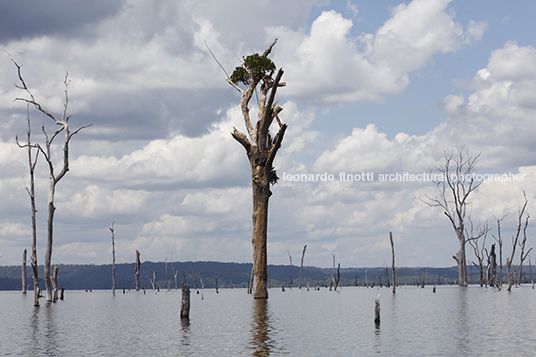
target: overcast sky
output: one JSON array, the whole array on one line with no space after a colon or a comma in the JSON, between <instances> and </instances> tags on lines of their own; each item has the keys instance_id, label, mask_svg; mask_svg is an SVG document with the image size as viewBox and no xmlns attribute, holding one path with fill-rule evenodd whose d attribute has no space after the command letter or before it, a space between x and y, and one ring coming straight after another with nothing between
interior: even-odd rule
<instances>
[{"instance_id":1,"label":"overcast sky","mask_svg":"<svg viewBox=\"0 0 536 357\"><path fill-rule=\"evenodd\" d=\"M417 199L435 191L432 182L379 182L380 174L420 174L442 163L445 151L464 146L472 154L481 153L476 172L524 174L522 182L485 182L472 196L470 207L473 223L488 221L491 229L486 246L494 242L495 218L505 215L503 237L508 251L524 189L529 200L528 213L536 212L536 47L534 18L536 3L529 1L491 2L482 0L346 1L305 1L125 0L121 1L31 0L0 2L0 45L22 66L23 77L38 101L48 110L59 115L63 109L65 73L69 72L69 110L72 129L92 123L71 140L71 170L57 186L53 263L112 263L110 226L114 220L117 262L134 262L136 248L144 260L251 262L251 190L249 164L243 148L230 135L233 125L244 132L237 91L225 82L225 74L207 51L205 41L229 74L245 55L263 51L277 37L271 58L284 70L285 87L278 91L277 99L284 108L279 117L289 125L275 164L278 174L332 174L333 181L279 181L269 202L268 264L289 264L288 251L297 265L304 245L308 244L304 264L331 267L333 252L343 268L390 264L389 230L393 232L397 266L453 266L458 243L450 223L440 208L431 208ZM16 146L15 135L26 136L26 105L13 99L25 95L14 86L18 83L16 68L5 51L0 54L0 265L20 264L23 249L31 247L30 203L25 187L29 182L26 152ZM38 230L38 261L42 265L46 238L47 167L41 157L37 170ZM42 124L52 133L53 122L34 109L30 111L34 141L43 142ZM358 175L371 172L373 182L341 182L340 172ZM529 245L534 245L533 229L529 226Z\"/></svg>"}]
</instances>

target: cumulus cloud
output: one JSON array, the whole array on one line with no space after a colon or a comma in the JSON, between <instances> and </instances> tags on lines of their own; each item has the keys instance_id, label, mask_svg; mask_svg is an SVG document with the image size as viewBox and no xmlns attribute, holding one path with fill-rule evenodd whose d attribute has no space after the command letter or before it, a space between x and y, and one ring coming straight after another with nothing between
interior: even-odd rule
<instances>
[{"instance_id":1,"label":"cumulus cloud","mask_svg":"<svg viewBox=\"0 0 536 357\"><path fill-rule=\"evenodd\" d=\"M391 16L374 34L363 33L357 39L350 36L353 21L332 10L323 12L311 25L310 33L294 31L284 27L272 27L267 34L281 38L282 51L275 54L273 58L290 72L286 79L293 84L286 92L290 95L295 96L310 104L330 104L359 101L381 101L386 94L400 93L410 83L408 74L426 65L434 54L441 53L455 52L463 46L481 39L486 27L486 23L470 21L465 32L461 23L454 22L453 17L448 11L449 0L426 1L414 0L408 5L402 4L393 9Z\"/></svg>"}]
</instances>

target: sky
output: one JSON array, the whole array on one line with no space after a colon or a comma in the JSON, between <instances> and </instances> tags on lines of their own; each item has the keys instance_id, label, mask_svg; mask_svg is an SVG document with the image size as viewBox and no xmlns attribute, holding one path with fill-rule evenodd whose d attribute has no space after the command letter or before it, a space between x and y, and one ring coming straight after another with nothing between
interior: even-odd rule
<instances>
[{"instance_id":1,"label":"sky","mask_svg":"<svg viewBox=\"0 0 536 357\"><path fill-rule=\"evenodd\" d=\"M268 264L298 264L306 244L305 266L331 267L333 253L341 267L383 266L391 263L390 230L393 234L397 266L453 266L458 244L453 228L441 209L424 204L421 198L436 195L435 183L410 176L429 172L444 162L445 153L462 147L471 155L481 154L474 172L523 178L484 182L470 197L469 211L474 225L488 223L490 230L486 243L488 250L497 235L496 218L501 218L505 252L509 252L525 190L530 214L536 211L536 42L534 38L536 3L527 1L493 2L481 0L346 1L306 0L299 1L131 0L116 1L30 0L0 3L0 265L20 265L23 250L31 248L30 202L26 189L29 183L27 153L16 145L16 135L24 139L27 129L27 106L16 97L24 97L11 56L22 68L23 78L39 103L50 112L61 116L65 97L64 79L68 72L68 111L72 130L92 123L71 139L69 173L57 184L53 264L112 264L110 225L114 222L117 263L133 263L138 248L142 261L194 261L251 262L252 199L249 164L243 147L230 136L234 126L244 132L239 93L225 81L225 74L210 54L207 44L228 73L241 63L243 56L263 51L277 38L270 58L283 70L286 86L277 92L282 120L289 125L274 164L280 177L269 202ZM38 263L43 262L46 239L48 170L41 157L37 165ZM55 129L52 120L31 107L32 141L43 143L42 125L50 134ZM314 175L315 181L287 180L301 174ZM52 155L57 161L62 150L58 139ZM528 246L534 245L533 228L528 225ZM341 172L361 181L341 181ZM398 174L406 179L380 181ZM477 261L468 246L468 262Z\"/></svg>"}]
</instances>

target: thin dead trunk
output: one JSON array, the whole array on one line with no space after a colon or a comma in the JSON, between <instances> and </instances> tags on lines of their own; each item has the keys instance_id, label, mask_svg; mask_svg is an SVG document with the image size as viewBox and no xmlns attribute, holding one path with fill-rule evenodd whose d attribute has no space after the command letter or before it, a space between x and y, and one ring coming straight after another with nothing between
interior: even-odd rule
<instances>
[{"instance_id":1,"label":"thin dead trunk","mask_svg":"<svg viewBox=\"0 0 536 357\"><path fill-rule=\"evenodd\" d=\"M167 290L169 293L170 289L170 282L168 277L167 260L167 256L165 259L165 270L166 280Z\"/></svg>"},{"instance_id":2,"label":"thin dead trunk","mask_svg":"<svg viewBox=\"0 0 536 357\"><path fill-rule=\"evenodd\" d=\"M139 280L141 264L140 257L140 253L136 248L136 257L135 270L134 274L135 278L136 291L139 291L140 289L140 285Z\"/></svg>"},{"instance_id":3,"label":"thin dead trunk","mask_svg":"<svg viewBox=\"0 0 536 357\"><path fill-rule=\"evenodd\" d=\"M25 187L29 195L31 204L32 237L32 257L31 255L32 276L34 288L34 306L39 307L39 287L38 268L36 248L37 243L36 222L36 217L35 188L35 168L37 163L39 152L38 146L31 143L31 124L29 112L29 104L27 104L27 122L28 126L27 137L27 143L24 145L19 144L17 135L16 140L19 147L27 148L30 178L30 187ZM32 149L36 148L35 160L32 155ZM15 63L17 67L20 71L19 65Z\"/></svg>"},{"instance_id":4,"label":"thin dead trunk","mask_svg":"<svg viewBox=\"0 0 536 357\"><path fill-rule=\"evenodd\" d=\"M299 289L301 289L302 285L303 270L303 266L304 258L307 246L308 245L304 245L304 246L301 258L300 274L300 278Z\"/></svg>"},{"instance_id":5,"label":"thin dead trunk","mask_svg":"<svg viewBox=\"0 0 536 357\"><path fill-rule=\"evenodd\" d=\"M465 251L466 241L463 232L458 234L458 236L460 247L458 252L453 257L457 264L459 274L458 279L458 285L465 287L467 286L467 274L466 255Z\"/></svg>"},{"instance_id":6,"label":"thin dead trunk","mask_svg":"<svg viewBox=\"0 0 536 357\"><path fill-rule=\"evenodd\" d=\"M292 272L292 259L289 251L287 248L288 257L289 255L290 265L290 279L289 288L292 288L293 283Z\"/></svg>"},{"instance_id":7,"label":"thin dead trunk","mask_svg":"<svg viewBox=\"0 0 536 357\"><path fill-rule=\"evenodd\" d=\"M491 286L498 286L496 279L496 261L495 244L492 244L490 253L488 259L487 280L488 284Z\"/></svg>"},{"instance_id":8,"label":"thin dead trunk","mask_svg":"<svg viewBox=\"0 0 536 357\"><path fill-rule=\"evenodd\" d=\"M525 225L523 231L523 238L519 244L521 250L520 254L519 275L518 285L521 285L522 281L522 269L524 260L525 260L532 250L532 246L526 253L525 251L527 239L527 235L526 232L528 225L528 221L530 217L529 213L526 216L526 220Z\"/></svg>"},{"instance_id":9,"label":"thin dead trunk","mask_svg":"<svg viewBox=\"0 0 536 357\"><path fill-rule=\"evenodd\" d=\"M507 269L508 286L507 291L511 292L511 288L514 283L515 270L512 266L516 248L521 230L522 225L522 221L528 201L526 197L525 191L523 191L524 199L524 205L520 208L518 216L518 223L517 230L515 235L512 239L512 251L510 257L508 257L506 261ZM525 226L528 225L528 216L525 223Z\"/></svg>"},{"instance_id":10,"label":"thin dead trunk","mask_svg":"<svg viewBox=\"0 0 536 357\"><path fill-rule=\"evenodd\" d=\"M26 294L27 290L27 280L26 271L27 253L27 249L24 249L22 259L21 271L22 275L22 293L25 294Z\"/></svg>"},{"instance_id":11,"label":"thin dead trunk","mask_svg":"<svg viewBox=\"0 0 536 357\"><path fill-rule=\"evenodd\" d=\"M396 293L396 289L395 270L395 255L394 244L392 234L392 232L389 232L391 248L392 248L392 292L393 294Z\"/></svg>"},{"instance_id":12,"label":"thin dead trunk","mask_svg":"<svg viewBox=\"0 0 536 357\"><path fill-rule=\"evenodd\" d=\"M109 228L111 232L112 244L112 254L113 258L112 267L112 293L114 297L115 295L115 287L116 283L115 278L115 239L114 222L111 223L113 224Z\"/></svg>"}]
</instances>

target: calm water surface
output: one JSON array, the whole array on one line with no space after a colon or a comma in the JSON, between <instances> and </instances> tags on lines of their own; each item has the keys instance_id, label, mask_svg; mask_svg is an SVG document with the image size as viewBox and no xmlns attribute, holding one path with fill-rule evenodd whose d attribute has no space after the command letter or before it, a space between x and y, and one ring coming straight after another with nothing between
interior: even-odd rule
<instances>
[{"instance_id":1,"label":"calm water surface","mask_svg":"<svg viewBox=\"0 0 536 357\"><path fill-rule=\"evenodd\" d=\"M435 294L431 288L400 287L394 296L389 289L344 288L335 292L324 289L317 291L271 289L269 301L255 300L243 290L201 290L199 295L192 291L190 321L180 320L180 291L152 293L117 291L115 297L108 291L66 291L65 300L54 303L41 302L41 308L33 308L33 293L0 292L0 355L31 356L279 356L504 356L536 356L536 291L526 285L509 292L477 287L438 287ZM374 300L379 293L381 297L381 323L378 328L374 323Z\"/></svg>"}]
</instances>

